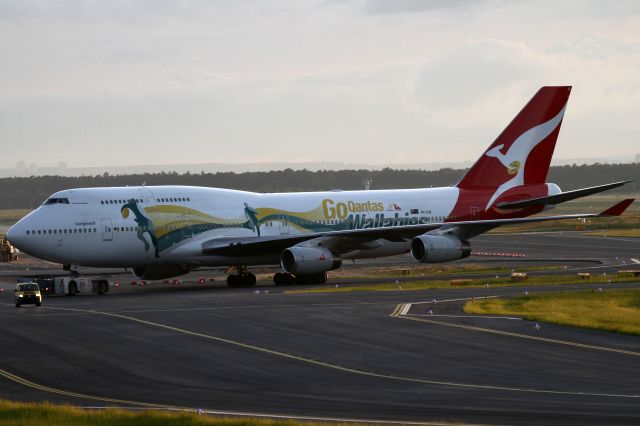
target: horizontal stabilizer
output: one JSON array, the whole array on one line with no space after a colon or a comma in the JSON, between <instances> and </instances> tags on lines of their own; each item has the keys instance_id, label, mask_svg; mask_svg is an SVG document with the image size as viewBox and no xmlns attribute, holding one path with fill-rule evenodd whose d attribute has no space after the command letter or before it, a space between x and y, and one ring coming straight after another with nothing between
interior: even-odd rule
<instances>
[{"instance_id":1,"label":"horizontal stabilizer","mask_svg":"<svg viewBox=\"0 0 640 426\"><path fill-rule=\"evenodd\" d=\"M634 199L626 199L622 201L611 207L599 214L599 216L619 216L633 203Z\"/></svg>"},{"instance_id":2,"label":"horizontal stabilizer","mask_svg":"<svg viewBox=\"0 0 640 426\"><path fill-rule=\"evenodd\" d=\"M628 181L622 181L586 188L571 191L563 192L559 194L536 198L529 199L513 202L506 202L497 204L497 207L501 209L516 209L541 205L554 205L601 192L622 186L633 181L632 179Z\"/></svg>"}]
</instances>

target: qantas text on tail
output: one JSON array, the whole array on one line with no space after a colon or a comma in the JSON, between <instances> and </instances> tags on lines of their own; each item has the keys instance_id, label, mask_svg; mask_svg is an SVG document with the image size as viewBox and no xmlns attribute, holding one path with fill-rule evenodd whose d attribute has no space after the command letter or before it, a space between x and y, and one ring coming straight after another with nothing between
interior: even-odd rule
<instances>
[{"instance_id":1,"label":"qantas text on tail","mask_svg":"<svg viewBox=\"0 0 640 426\"><path fill-rule=\"evenodd\" d=\"M246 266L279 263L284 271L273 276L276 284L299 282L325 282L327 271L340 267L342 259L370 258L394 255L410 251L419 262L444 262L467 257L470 253L470 239L493 228L506 224L621 214L633 200L624 200L602 213L536 217L531 216L560 203L620 186L628 182L618 182L567 192L545 181L570 94L571 87L542 87L456 184L441 188L369 191L283 193L264 194L212 188L179 186L96 188L69 189L55 193L37 209L21 220L8 231L8 237L19 249L38 257L61 263L67 266L131 267L138 278L152 280L176 276L202 266L237 266L238 273L228 277L231 286L255 285L255 277Z\"/></svg>"}]
</instances>

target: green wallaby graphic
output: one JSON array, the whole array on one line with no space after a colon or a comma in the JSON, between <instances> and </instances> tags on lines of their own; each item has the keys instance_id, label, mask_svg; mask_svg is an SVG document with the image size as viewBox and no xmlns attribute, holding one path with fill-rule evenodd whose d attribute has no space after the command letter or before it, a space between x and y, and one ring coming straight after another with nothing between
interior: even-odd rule
<instances>
[{"instance_id":1,"label":"green wallaby graphic","mask_svg":"<svg viewBox=\"0 0 640 426\"><path fill-rule=\"evenodd\" d=\"M131 199L128 203L124 204L121 209L121 214L125 217L129 214L124 211L127 209L133 212L135 217L135 221L137 224L137 237L145 244L145 251L149 251L149 244L144 236L145 232L149 234L152 243L154 247L154 253L156 258L159 257L158 248L158 243L155 234L156 229L152 221L143 215L139 208L135 199Z\"/></svg>"},{"instance_id":2,"label":"green wallaby graphic","mask_svg":"<svg viewBox=\"0 0 640 426\"><path fill-rule=\"evenodd\" d=\"M258 211L251 207L246 203L244 203L245 208L244 209L245 216L246 216L252 229L257 233L258 237L260 237L260 232L259 221L257 217Z\"/></svg>"}]
</instances>

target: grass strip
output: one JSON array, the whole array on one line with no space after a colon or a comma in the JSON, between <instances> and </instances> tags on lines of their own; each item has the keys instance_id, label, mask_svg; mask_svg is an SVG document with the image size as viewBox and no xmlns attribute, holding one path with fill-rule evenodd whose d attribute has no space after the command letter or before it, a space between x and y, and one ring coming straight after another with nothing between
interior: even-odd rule
<instances>
[{"instance_id":1,"label":"grass strip","mask_svg":"<svg viewBox=\"0 0 640 426\"><path fill-rule=\"evenodd\" d=\"M640 289L605 289L595 290L544 293L505 299L498 298L492 299L477 299L466 303L463 310L467 313L476 314L515 315L530 320L627 334L640 335Z\"/></svg>"},{"instance_id":2,"label":"grass strip","mask_svg":"<svg viewBox=\"0 0 640 426\"><path fill-rule=\"evenodd\" d=\"M228 417L217 417L206 415L198 415L197 413L150 410L135 411L115 408L101 409L85 409L69 405L57 405L46 402L38 403L31 403L0 400L0 426L39 426L43 425L52 426L83 426L87 425L98 426L181 426L198 425L247 426L274 426L279 425L290 426L303 424L308 425L334 425L338 423L267 419L238 418Z\"/></svg>"},{"instance_id":3,"label":"grass strip","mask_svg":"<svg viewBox=\"0 0 640 426\"><path fill-rule=\"evenodd\" d=\"M603 275L593 276L589 279L582 279L575 275L546 275L530 277L525 281L521 282L515 282L509 277L471 279L465 282L452 287L451 281L460 281L458 280L429 280L407 281L398 281L391 283L379 283L367 285L351 285L331 287L322 287L297 290L289 290L285 293L327 293L342 292L365 291L406 291L441 288L467 288L491 286L518 286L523 287L557 285L586 284L604 284L622 282L630 282L637 281L627 276L620 277L611 275Z\"/></svg>"},{"instance_id":4,"label":"grass strip","mask_svg":"<svg viewBox=\"0 0 640 426\"><path fill-rule=\"evenodd\" d=\"M485 274L510 273L514 271L513 267L506 266L502 267L490 266L488 267L481 263L474 263L472 260L467 263L441 264L429 266L393 267L367 267L365 272L350 270L348 272L339 270L330 272L330 279L363 278L397 278L410 276L414 277L419 276L450 274L462 275L469 274ZM527 271L557 271L568 268L564 265L557 264L553 265L527 266Z\"/></svg>"}]
</instances>

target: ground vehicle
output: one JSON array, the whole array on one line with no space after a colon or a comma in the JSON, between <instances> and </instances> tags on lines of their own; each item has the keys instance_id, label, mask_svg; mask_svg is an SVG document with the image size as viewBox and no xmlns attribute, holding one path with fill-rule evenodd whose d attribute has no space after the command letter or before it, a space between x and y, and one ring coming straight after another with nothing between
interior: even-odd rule
<instances>
[{"instance_id":1,"label":"ground vehicle","mask_svg":"<svg viewBox=\"0 0 640 426\"><path fill-rule=\"evenodd\" d=\"M59 295L70 295L72 296L78 293L93 293L104 294L109 291L109 284L107 280L102 278L94 279L86 277L74 276L69 277L57 277L54 279L55 287L54 294Z\"/></svg>"},{"instance_id":2,"label":"ground vehicle","mask_svg":"<svg viewBox=\"0 0 640 426\"><path fill-rule=\"evenodd\" d=\"M19 307L23 304L34 304L37 306L42 306L42 296L38 284L31 282L26 283L19 283L16 285L15 296L15 306Z\"/></svg>"},{"instance_id":3,"label":"ground vehicle","mask_svg":"<svg viewBox=\"0 0 640 426\"><path fill-rule=\"evenodd\" d=\"M54 294L54 277L46 275L32 275L34 276L17 277L17 283L34 283L38 284L42 296Z\"/></svg>"}]
</instances>

